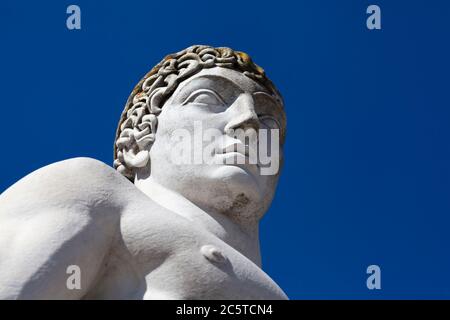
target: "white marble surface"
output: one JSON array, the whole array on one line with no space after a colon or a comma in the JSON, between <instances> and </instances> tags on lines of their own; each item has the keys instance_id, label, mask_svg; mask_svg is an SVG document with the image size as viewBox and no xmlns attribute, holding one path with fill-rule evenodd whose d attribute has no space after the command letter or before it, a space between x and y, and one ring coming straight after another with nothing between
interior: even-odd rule
<instances>
[{"instance_id":1,"label":"white marble surface","mask_svg":"<svg viewBox=\"0 0 450 320\"><path fill-rule=\"evenodd\" d=\"M258 165L208 164L176 165L169 158L174 143L170 138L173 131L180 127L192 132L194 120L201 120L204 127L221 130L223 137L218 143L228 143L234 139L227 134L227 129L260 125L260 113L271 113L283 124L285 114L267 109L272 104L277 104L266 88L239 71L215 66L203 69L180 83L155 116L148 116L152 143L143 143L137 139L120 150L127 173L133 172L133 181L102 162L88 158L75 158L55 163L40 169L23 178L0 195L0 299L287 299L282 290L261 268L258 228L259 221L267 210L273 198L279 174L261 176ZM81 289L68 289L66 283L68 277L67 268L72 265L80 266L81 274ZM185 102L189 95L199 90L217 92L224 103L218 112L213 96L204 93L198 102ZM254 98L261 93L265 98Z\"/></svg>"}]
</instances>

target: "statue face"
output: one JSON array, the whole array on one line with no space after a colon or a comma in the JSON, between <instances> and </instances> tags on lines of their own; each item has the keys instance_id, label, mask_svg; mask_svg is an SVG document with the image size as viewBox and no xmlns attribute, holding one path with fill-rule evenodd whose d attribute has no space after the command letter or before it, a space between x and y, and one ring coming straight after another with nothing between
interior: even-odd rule
<instances>
[{"instance_id":1,"label":"statue face","mask_svg":"<svg viewBox=\"0 0 450 320\"><path fill-rule=\"evenodd\" d=\"M181 83L164 105L158 119L155 141L150 150L151 177L160 184L181 194L202 208L213 209L240 219L259 219L267 209L273 197L279 175L279 169L272 174L262 175L260 164L233 161L240 157L245 159L245 153L231 152L236 145L249 144L230 134L230 130L263 129L277 129L283 121L283 111L281 106L268 92L263 86L237 71L219 67L205 69ZM175 138L180 130L189 134L191 138L188 142L192 147L193 153L202 154L208 147L214 164L201 160L196 162L195 154L188 158L192 160L181 164L174 160L174 150L180 147L180 140ZM213 139L203 139L206 131L211 130L217 133ZM281 164L282 152L280 143L278 160ZM268 139L263 143L268 143L268 151L272 142Z\"/></svg>"}]
</instances>

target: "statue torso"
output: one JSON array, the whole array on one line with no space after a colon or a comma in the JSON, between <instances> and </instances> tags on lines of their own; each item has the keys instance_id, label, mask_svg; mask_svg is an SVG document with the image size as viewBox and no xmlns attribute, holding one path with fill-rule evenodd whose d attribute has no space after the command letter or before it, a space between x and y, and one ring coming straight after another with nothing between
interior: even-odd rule
<instances>
[{"instance_id":1,"label":"statue torso","mask_svg":"<svg viewBox=\"0 0 450 320\"><path fill-rule=\"evenodd\" d=\"M101 277L85 298L114 299L287 299L285 295L275 282L256 265L242 254L212 234L196 226L186 219L157 205L136 189L136 194L128 195L132 204L125 208L121 218L120 227L110 252L106 257Z\"/></svg>"},{"instance_id":2,"label":"statue torso","mask_svg":"<svg viewBox=\"0 0 450 320\"><path fill-rule=\"evenodd\" d=\"M158 205L118 173L104 164L92 159L74 159L53 164L43 168L24 178L3 194L0 203L0 220L6 234L0 234L0 258L9 263L3 265L0 273L7 276L0 279L0 283L19 283L18 291L0 290L0 296L22 298L141 299L287 299L285 295L272 279L250 260L216 236L197 224ZM80 265L82 279L87 279L80 296L76 290L66 290L67 264ZM25 264L19 257L25 253L29 262ZM28 231L36 229L37 224L41 229L40 233ZM36 270L44 269L50 272L38 274Z\"/></svg>"}]
</instances>

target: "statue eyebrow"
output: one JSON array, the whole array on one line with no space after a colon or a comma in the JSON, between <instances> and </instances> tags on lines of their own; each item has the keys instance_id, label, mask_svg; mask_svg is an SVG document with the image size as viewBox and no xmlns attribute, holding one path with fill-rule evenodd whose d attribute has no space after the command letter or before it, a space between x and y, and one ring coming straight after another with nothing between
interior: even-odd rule
<instances>
[{"instance_id":1,"label":"statue eyebrow","mask_svg":"<svg viewBox=\"0 0 450 320\"><path fill-rule=\"evenodd\" d=\"M198 89L189 94L188 96L181 105L186 105L189 101L190 100L203 93L207 93L211 94L216 97L216 99L222 103L222 104L226 104L225 103L219 93L218 93L214 90L207 89L201 88L203 89Z\"/></svg>"},{"instance_id":2,"label":"statue eyebrow","mask_svg":"<svg viewBox=\"0 0 450 320\"><path fill-rule=\"evenodd\" d=\"M201 75L192 79L183 86L179 88L180 92L183 92L183 96L182 100L184 101L194 92L201 88L191 89L190 84L198 82L202 80L210 80L207 86L204 86L203 89L209 87L218 92L223 91L224 82L232 87L234 92L230 94L237 96L238 92L240 93L246 90L230 78L219 75L215 75L208 74L204 75ZM273 104L275 104L277 109L281 112L284 112L283 107L279 103L269 92L263 91L256 91L252 93L252 96L263 95L269 98ZM262 85L256 82L260 86L265 89ZM225 99L225 96L219 96ZM187 92L187 97L186 94L185 89Z\"/></svg>"},{"instance_id":3,"label":"statue eyebrow","mask_svg":"<svg viewBox=\"0 0 450 320\"><path fill-rule=\"evenodd\" d=\"M179 92L175 94L179 100L178 95L181 94L181 100L183 101L194 92L200 89L211 89L217 92L223 91L224 84L231 87L227 95L235 95L239 92L243 92L243 90L234 82L224 77L217 75L203 75L194 78L184 84L181 84L177 90ZM201 86L195 85L202 80L206 80L209 81ZM227 100L226 96L221 95L222 100Z\"/></svg>"}]
</instances>

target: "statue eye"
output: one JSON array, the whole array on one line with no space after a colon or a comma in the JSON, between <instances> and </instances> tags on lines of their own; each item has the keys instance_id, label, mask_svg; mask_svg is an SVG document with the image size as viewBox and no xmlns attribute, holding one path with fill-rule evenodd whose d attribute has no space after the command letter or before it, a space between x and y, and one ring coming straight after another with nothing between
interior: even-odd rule
<instances>
[{"instance_id":1,"label":"statue eye","mask_svg":"<svg viewBox=\"0 0 450 320\"><path fill-rule=\"evenodd\" d=\"M189 97L182 104L182 105L191 104L199 105L203 105L208 106L206 105L220 106L225 105L224 101L222 100L218 94L211 90L203 89L196 91L189 95Z\"/></svg>"},{"instance_id":2,"label":"statue eye","mask_svg":"<svg viewBox=\"0 0 450 320\"><path fill-rule=\"evenodd\" d=\"M261 128L264 129L280 129L280 125L278 121L273 117L269 115L262 115L258 117L261 124Z\"/></svg>"}]
</instances>

